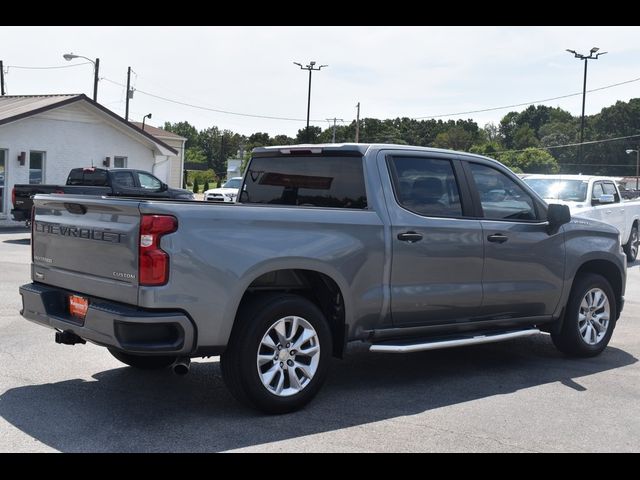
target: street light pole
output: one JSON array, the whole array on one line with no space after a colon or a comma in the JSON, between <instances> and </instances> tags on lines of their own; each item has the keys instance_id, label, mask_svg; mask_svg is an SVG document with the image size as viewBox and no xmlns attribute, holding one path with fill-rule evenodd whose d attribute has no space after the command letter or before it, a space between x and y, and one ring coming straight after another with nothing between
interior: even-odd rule
<instances>
[{"instance_id":1,"label":"street light pole","mask_svg":"<svg viewBox=\"0 0 640 480\"><path fill-rule=\"evenodd\" d=\"M640 146L636 149L627 149L626 152L627 154L636 153L636 191L640 190L639 189L640 167Z\"/></svg>"},{"instance_id":2,"label":"street light pole","mask_svg":"<svg viewBox=\"0 0 640 480\"><path fill-rule=\"evenodd\" d=\"M301 69L305 69L309 71L308 95L306 125L306 137L307 143L310 143L309 123L310 117L310 101L311 89L312 71L316 70L318 71L322 69L323 67L327 67L329 65L321 65L316 68L314 67L316 63L315 61L311 61L308 65L304 66L297 62L293 62L294 64L299 66Z\"/></svg>"},{"instance_id":3,"label":"street light pole","mask_svg":"<svg viewBox=\"0 0 640 480\"><path fill-rule=\"evenodd\" d=\"M88 60L94 64L94 79L93 100L95 102L97 102L97 95L99 75L99 65L100 61L99 58L96 58L95 61L87 57L71 53L69 54L64 54L63 57L65 60L69 61L76 58L82 58Z\"/></svg>"},{"instance_id":4,"label":"street light pole","mask_svg":"<svg viewBox=\"0 0 640 480\"><path fill-rule=\"evenodd\" d=\"M581 120L580 135L580 142L578 148L578 163L582 163L582 155L584 136L585 114L586 88L588 59L598 59L599 56L608 53L604 52L597 53L599 49L598 47L593 47L590 51L589 57L578 53L574 50L567 49L566 51L573 54L575 58L585 61L584 68L583 91Z\"/></svg>"},{"instance_id":5,"label":"street light pole","mask_svg":"<svg viewBox=\"0 0 640 480\"><path fill-rule=\"evenodd\" d=\"M146 118L152 119L152 114L150 113L146 115L143 117L142 128L143 132L145 127L145 122Z\"/></svg>"}]
</instances>

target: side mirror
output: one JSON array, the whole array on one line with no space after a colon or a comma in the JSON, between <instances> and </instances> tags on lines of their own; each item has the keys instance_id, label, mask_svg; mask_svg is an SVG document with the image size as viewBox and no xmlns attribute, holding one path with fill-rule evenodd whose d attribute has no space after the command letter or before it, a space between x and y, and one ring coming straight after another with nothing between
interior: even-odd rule
<instances>
[{"instance_id":1,"label":"side mirror","mask_svg":"<svg viewBox=\"0 0 640 480\"><path fill-rule=\"evenodd\" d=\"M598 200L600 204L607 204L614 203L615 201L615 196L612 194L604 194L600 196Z\"/></svg>"},{"instance_id":2,"label":"side mirror","mask_svg":"<svg viewBox=\"0 0 640 480\"><path fill-rule=\"evenodd\" d=\"M550 204L548 208L547 215L547 219L549 224L548 229L548 234L554 234L558 231L559 227L571 221L571 215L569 207L566 205L554 204Z\"/></svg>"},{"instance_id":3,"label":"side mirror","mask_svg":"<svg viewBox=\"0 0 640 480\"><path fill-rule=\"evenodd\" d=\"M168 186L166 183L162 182L161 185L160 191L167 191L169 187Z\"/></svg>"}]
</instances>

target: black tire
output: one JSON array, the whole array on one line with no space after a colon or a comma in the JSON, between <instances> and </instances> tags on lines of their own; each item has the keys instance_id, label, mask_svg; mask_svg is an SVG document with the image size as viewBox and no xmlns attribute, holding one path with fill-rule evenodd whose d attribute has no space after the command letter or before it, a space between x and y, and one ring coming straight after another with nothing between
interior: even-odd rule
<instances>
[{"instance_id":1,"label":"black tire","mask_svg":"<svg viewBox=\"0 0 640 480\"><path fill-rule=\"evenodd\" d=\"M615 295L609 283L602 275L588 273L576 278L566 307L564 320L560 331L551 333L553 342L560 351L569 355L581 357L591 357L600 354L606 347L609 342L616 324L617 308ZM579 313L581 304L588 292L594 288L600 290L606 295L610 309L609 321L605 335L594 344L589 344L580 333L579 320Z\"/></svg>"},{"instance_id":2,"label":"black tire","mask_svg":"<svg viewBox=\"0 0 640 480\"><path fill-rule=\"evenodd\" d=\"M298 410L308 403L317 393L325 380L332 352L332 336L325 317L316 305L301 296L277 293L259 296L242 306L236 317L236 322L226 349L220 360L223 380L234 397L241 403L269 414L280 414ZM318 364L314 375L300 391L290 396L280 396L268 390L262 382L258 373L257 356L261 341L270 328L279 320L289 316L298 316L307 321L315 330L320 348Z\"/></svg>"},{"instance_id":3,"label":"black tire","mask_svg":"<svg viewBox=\"0 0 640 480\"><path fill-rule=\"evenodd\" d=\"M639 239L638 224L635 222L630 233L629 241L622 247L625 253L629 262L633 262L637 259L639 246L638 243Z\"/></svg>"},{"instance_id":4,"label":"black tire","mask_svg":"<svg viewBox=\"0 0 640 480\"><path fill-rule=\"evenodd\" d=\"M144 370L153 370L166 368L173 364L177 357L175 356L156 356L158 355L148 356L138 355L126 353L113 349L109 349L109 351L116 359L132 367Z\"/></svg>"}]
</instances>

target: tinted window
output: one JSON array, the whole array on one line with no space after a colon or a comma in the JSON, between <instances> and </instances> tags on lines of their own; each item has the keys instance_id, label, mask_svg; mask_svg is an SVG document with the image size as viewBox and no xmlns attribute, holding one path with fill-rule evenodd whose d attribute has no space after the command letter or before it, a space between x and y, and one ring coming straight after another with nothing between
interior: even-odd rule
<instances>
[{"instance_id":1,"label":"tinted window","mask_svg":"<svg viewBox=\"0 0 640 480\"><path fill-rule=\"evenodd\" d=\"M416 213L427 216L452 216L457 217L462 216L462 209L457 181L450 160L413 157L393 157L390 162L391 171L397 200L404 207Z\"/></svg>"},{"instance_id":2,"label":"tinted window","mask_svg":"<svg viewBox=\"0 0 640 480\"><path fill-rule=\"evenodd\" d=\"M533 220L537 219L533 199L521 187L505 174L491 167L470 162L469 164L475 184L479 194L484 216L488 219Z\"/></svg>"},{"instance_id":3,"label":"tinted window","mask_svg":"<svg viewBox=\"0 0 640 480\"><path fill-rule=\"evenodd\" d=\"M133 174L130 172L118 172L112 171L111 175L112 175L113 182L121 186L126 187L135 187L135 184Z\"/></svg>"},{"instance_id":4,"label":"tinted window","mask_svg":"<svg viewBox=\"0 0 640 480\"><path fill-rule=\"evenodd\" d=\"M29 164L29 184L43 184L44 162L45 164L44 156L45 156L44 152L30 151Z\"/></svg>"},{"instance_id":5,"label":"tinted window","mask_svg":"<svg viewBox=\"0 0 640 480\"><path fill-rule=\"evenodd\" d=\"M362 162L362 157L352 157L311 155L307 156L258 157L253 158L246 176L244 191L240 200L245 203L309 206L363 209L367 207Z\"/></svg>"},{"instance_id":6,"label":"tinted window","mask_svg":"<svg viewBox=\"0 0 640 480\"><path fill-rule=\"evenodd\" d=\"M67 180L67 185L103 186L107 184L107 174L106 170L102 170L86 168L86 169L79 168L71 170Z\"/></svg>"},{"instance_id":7,"label":"tinted window","mask_svg":"<svg viewBox=\"0 0 640 480\"><path fill-rule=\"evenodd\" d=\"M149 174L141 172L137 173L139 180L140 186L143 188L153 190L159 190L161 187L161 182L156 178Z\"/></svg>"}]
</instances>

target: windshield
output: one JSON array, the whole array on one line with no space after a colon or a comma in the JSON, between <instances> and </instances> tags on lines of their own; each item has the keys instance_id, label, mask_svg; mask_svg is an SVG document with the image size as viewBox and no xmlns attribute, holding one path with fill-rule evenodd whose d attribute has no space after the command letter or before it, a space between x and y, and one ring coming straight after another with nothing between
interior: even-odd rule
<instances>
[{"instance_id":1,"label":"windshield","mask_svg":"<svg viewBox=\"0 0 640 480\"><path fill-rule=\"evenodd\" d=\"M233 178L229 180L223 185L223 188L232 188L239 189L241 185L242 181L242 178Z\"/></svg>"},{"instance_id":2,"label":"windshield","mask_svg":"<svg viewBox=\"0 0 640 480\"><path fill-rule=\"evenodd\" d=\"M525 178L524 181L543 198L557 200L582 202L586 201L586 198L588 182L581 180L538 179L529 179Z\"/></svg>"}]
</instances>

